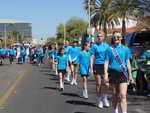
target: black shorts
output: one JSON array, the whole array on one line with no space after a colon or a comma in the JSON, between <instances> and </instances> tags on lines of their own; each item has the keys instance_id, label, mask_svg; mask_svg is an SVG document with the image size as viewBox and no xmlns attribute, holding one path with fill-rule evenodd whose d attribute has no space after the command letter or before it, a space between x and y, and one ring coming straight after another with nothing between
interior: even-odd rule
<instances>
[{"instance_id":1,"label":"black shorts","mask_svg":"<svg viewBox=\"0 0 150 113\"><path fill-rule=\"evenodd\" d=\"M96 75L104 75L104 64L94 64L93 69L93 73Z\"/></svg>"},{"instance_id":2,"label":"black shorts","mask_svg":"<svg viewBox=\"0 0 150 113\"><path fill-rule=\"evenodd\" d=\"M59 73L62 73L64 76L66 74L66 70L57 70L59 75Z\"/></svg>"},{"instance_id":3,"label":"black shorts","mask_svg":"<svg viewBox=\"0 0 150 113\"><path fill-rule=\"evenodd\" d=\"M109 69L109 79L110 83L114 84L127 83L128 82L128 78L122 73L124 72L120 72L118 71L113 69Z\"/></svg>"},{"instance_id":4,"label":"black shorts","mask_svg":"<svg viewBox=\"0 0 150 113\"><path fill-rule=\"evenodd\" d=\"M90 75L86 74L81 74L81 77L88 77Z\"/></svg>"}]
</instances>

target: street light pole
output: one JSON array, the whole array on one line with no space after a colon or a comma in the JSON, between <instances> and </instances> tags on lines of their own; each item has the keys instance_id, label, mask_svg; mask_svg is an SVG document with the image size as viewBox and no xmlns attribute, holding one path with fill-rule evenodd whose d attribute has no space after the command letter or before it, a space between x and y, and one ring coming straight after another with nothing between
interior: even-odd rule
<instances>
[{"instance_id":1,"label":"street light pole","mask_svg":"<svg viewBox=\"0 0 150 113\"><path fill-rule=\"evenodd\" d=\"M7 23L5 23L4 26L4 45L5 49L7 45L7 40L6 42L7 37L6 34L7 36L6 32L7 34L6 26L7 28Z\"/></svg>"},{"instance_id":2,"label":"street light pole","mask_svg":"<svg viewBox=\"0 0 150 113\"><path fill-rule=\"evenodd\" d=\"M66 37L66 24L64 22L64 43L65 45Z\"/></svg>"},{"instance_id":3,"label":"street light pole","mask_svg":"<svg viewBox=\"0 0 150 113\"><path fill-rule=\"evenodd\" d=\"M88 22L89 20L88 24L89 26L88 27L90 28L90 23L91 25L90 19L91 21L91 17L90 14L91 16L90 5L90 0L88 0Z\"/></svg>"}]
</instances>

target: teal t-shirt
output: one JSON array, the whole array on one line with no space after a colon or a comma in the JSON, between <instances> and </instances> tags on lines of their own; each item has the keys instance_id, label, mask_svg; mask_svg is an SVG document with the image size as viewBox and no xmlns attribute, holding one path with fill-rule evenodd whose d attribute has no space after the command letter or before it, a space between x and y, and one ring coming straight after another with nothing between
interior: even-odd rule
<instances>
[{"instance_id":1,"label":"teal t-shirt","mask_svg":"<svg viewBox=\"0 0 150 113\"><path fill-rule=\"evenodd\" d=\"M56 55L56 60L58 64L57 65L57 69L60 70L66 70L68 62L68 57L66 55L60 56L62 55L58 55L57 57Z\"/></svg>"},{"instance_id":2,"label":"teal t-shirt","mask_svg":"<svg viewBox=\"0 0 150 113\"><path fill-rule=\"evenodd\" d=\"M15 55L16 53L15 49L11 48L10 47L7 51L7 54L10 55Z\"/></svg>"},{"instance_id":3,"label":"teal t-shirt","mask_svg":"<svg viewBox=\"0 0 150 113\"><path fill-rule=\"evenodd\" d=\"M150 50L146 50L142 55L141 58L144 59L150 59Z\"/></svg>"},{"instance_id":4,"label":"teal t-shirt","mask_svg":"<svg viewBox=\"0 0 150 113\"><path fill-rule=\"evenodd\" d=\"M94 55L94 64L104 64L104 63L106 56L106 51L109 47L110 46L106 43L96 43L94 44L93 44L90 50L91 54Z\"/></svg>"},{"instance_id":5,"label":"teal t-shirt","mask_svg":"<svg viewBox=\"0 0 150 113\"><path fill-rule=\"evenodd\" d=\"M65 54L65 55L69 55L69 49L72 47L70 46L64 46Z\"/></svg>"},{"instance_id":6,"label":"teal t-shirt","mask_svg":"<svg viewBox=\"0 0 150 113\"><path fill-rule=\"evenodd\" d=\"M68 54L69 52L69 56L71 56L71 61L74 63L72 64L77 64L78 62L78 57L80 53L80 47L79 47L75 46L77 47L72 47L70 48Z\"/></svg>"},{"instance_id":7,"label":"teal t-shirt","mask_svg":"<svg viewBox=\"0 0 150 113\"><path fill-rule=\"evenodd\" d=\"M79 66L80 74L83 75L88 75L89 73L90 57L91 55L89 51L81 51L79 55Z\"/></svg>"},{"instance_id":8,"label":"teal t-shirt","mask_svg":"<svg viewBox=\"0 0 150 113\"><path fill-rule=\"evenodd\" d=\"M39 47L41 48L37 48L36 53L38 56L39 57L45 56L44 55L43 48Z\"/></svg>"},{"instance_id":9,"label":"teal t-shirt","mask_svg":"<svg viewBox=\"0 0 150 113\"><path fill-rule=\"evenodd\" d=\"M127 67L127 60L129 60L131 56L129 51L128 47L125 46L121 44L114 47L114 48L117 52L119 57L120 57L121 60L123 65ZM112 69L116 70L117 71L122 72L122 70L119 63L118 62L115 57L112 51L112 47L109 47L109 49L107 49L106 56L106 61L109 61L109 68Z\"/></svg>"},{"instance_id":10,"label":"teal t-shirt","mask_svg":"<svg viewBox=\"0 0 150 113\"><path fill-rule=\"evenodd\" d=\"M0 48L0 56L3 56L5 54L5 50L2 48Z\"/></svg>"}]
</instances>

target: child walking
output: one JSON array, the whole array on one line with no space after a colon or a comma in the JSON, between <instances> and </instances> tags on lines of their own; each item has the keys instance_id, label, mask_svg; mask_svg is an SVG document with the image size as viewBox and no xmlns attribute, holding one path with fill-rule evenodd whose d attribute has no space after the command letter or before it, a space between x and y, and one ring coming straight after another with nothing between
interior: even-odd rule
<instances>
[{"instance_id":1,"label":"child walking","mask_svg":"<svg viewBox=\"0 0 150 113\"><path fill-rule=\"evenodd\" d=\"M57 68L59 79L60 85L59 89L60 87L60 91L63 91L64 89L64 76L65 76L68 63L68 58L64 53L64 48L63 47L59 49L58 54L56 58L57 64Z\"/></svg>"},{"instance_id":2,"label":"child walking","mask_svg":"<svg viewBox=\"0 0 150 113\"><path fill-rule=\"evenodd\" d=\"M89 72L90 60L90 52L88 50L90 46L90 43L89 42L85 42L83 45L82 50L79 55L79 68L80 74L82 78L83 86L83 97L87 99L88 98L87 83L87 77L89 76Z\"/></svg>"}]
</instances>

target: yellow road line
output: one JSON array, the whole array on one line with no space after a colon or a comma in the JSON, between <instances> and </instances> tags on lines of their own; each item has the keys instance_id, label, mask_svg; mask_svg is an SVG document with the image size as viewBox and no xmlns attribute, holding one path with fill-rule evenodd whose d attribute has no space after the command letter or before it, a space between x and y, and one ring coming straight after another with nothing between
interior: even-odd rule
<instances>
[{"instance_id":1,"label":"yellow road line","mask_svg":"<svg viewBox=\"0 0 150 113\"><path fill-rule=\"evenodd\" d=\"M18 73L16 78L14 82L11 84L10 85L10 86L2 96L0 96L0 105L2 108L3 103L4 104L8 98L13 92L23 77L24 72L23 74L19 73Z\"/></svg>"}]
</instances>

